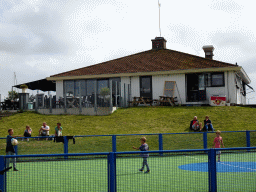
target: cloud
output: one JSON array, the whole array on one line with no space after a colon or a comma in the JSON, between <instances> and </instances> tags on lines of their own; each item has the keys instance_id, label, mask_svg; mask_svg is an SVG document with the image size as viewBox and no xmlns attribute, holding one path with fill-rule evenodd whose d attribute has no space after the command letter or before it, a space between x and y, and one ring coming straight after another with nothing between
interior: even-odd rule
<instances>
[{"instance_id":1,"label":"cloud","mask_svg":"<svg viewBox=\"0 0 256 192\"><path fill-rule=\"evenodd\" d=\"M218 10L223 11L230 13L234 13L238 11L241 11L243 8L243 6L239 4L232 0L213 0L211 4L210 3L210 8L214 10Z\"/></svg>"}]
</instances>

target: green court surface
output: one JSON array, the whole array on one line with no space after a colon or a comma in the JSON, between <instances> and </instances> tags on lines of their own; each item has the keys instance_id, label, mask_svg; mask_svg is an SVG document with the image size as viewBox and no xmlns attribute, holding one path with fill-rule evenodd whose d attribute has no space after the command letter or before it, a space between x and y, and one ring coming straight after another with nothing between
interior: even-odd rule
<instances>
[{"instance_id":1,"label":"green court surface","mask_svg":"<svg viewBox=\"0 0 256 192\"><path fill-rule=\"evenodd\" d=\"M147 174L138 171L142 164L142 158L137 155L131 155L128 157L117 156L116 165L116 181L117 191L146 191L150 192L154 191L158 192L165 191L209 191L208 184L208 170L204 168L208 161L208 155L204 153L199 154L185 153L173 153L171 154L164 154L164 156L159 156L159 154L151 154L148 160L151 172ZM54 160L49 158L39 161L29 161L33 158L20 158L17 164L18 172L10 171L6 173L7 185L6 183L7 191L20 191L24 192L31 191L54 191L58 192L79 191L108 191L108 165L107 156L100 156L100 158L95 158L83 156L80 160L75 159L63 160ZM221 158L222 163L217 163L218 172L217 173L217 185L218 191L256 191L256 152L244 152L240 153L222 153ZM182 165L191 170L185 170L181 169Z\"/></svg>"}]
</instances>

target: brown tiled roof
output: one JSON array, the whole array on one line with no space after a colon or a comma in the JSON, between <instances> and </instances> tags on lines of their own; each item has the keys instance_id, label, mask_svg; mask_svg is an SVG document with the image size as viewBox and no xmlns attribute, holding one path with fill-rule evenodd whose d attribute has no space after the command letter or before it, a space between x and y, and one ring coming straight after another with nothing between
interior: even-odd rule
<instances>
[{"instance_id":1,"label":"brown tiled roof","mask_svg":"<svg viewBox=\"0 0 256 192\"><path fill-rule=\"evenodd\" d=\"M150 50L112 60L97 64L82 68L50 76L53 77L76 76L87 75L114 74L121 73L151 72L160 71L180 70L193 69L213 68L230 67L234 67L235 65L213 60L176 51L167 49L162 49L158 50Z\"/></svg>"}]
</instances>

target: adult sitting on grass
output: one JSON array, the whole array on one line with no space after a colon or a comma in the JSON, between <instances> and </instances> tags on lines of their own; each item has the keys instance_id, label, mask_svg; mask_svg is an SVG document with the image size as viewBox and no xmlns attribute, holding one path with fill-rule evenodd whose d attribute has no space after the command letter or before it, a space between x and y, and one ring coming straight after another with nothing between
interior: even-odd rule
<instances>
[{"instance_id":1,"label":"adult sitting on grass","mask_svg":"<svg viewBox=\"0 0 256 192\"><path fill-rule=\"evenodd\" d=\"M57 126L55 128L55 136L62 136L62 132L63 128L61 127L61 123L57 123Z\"/></svg>"},{"instance_id":2,"label":"adult sitting on grass","mask_svg":"<svg viewBox=\"0 0 256 192\"><path fill-rule=\"evenodd\" d=\"M198 131L198 130L201 131L202 129L202 123L199 123L198 119L197 121L197 116L195 116L193 120L192 120L190 124L190 128L191 130Z\"/></svg>"},{"instance_id":3,"label":"adult sitting on grass","mask_svg":"<svg viewBox=\"0 0 256 192\"><path fill-rule=\"evenodd\" d=\"M40 128L39 132L39 136L49 136L49 132L50 128L46 123L47 122L44 122L42 127ZM48 140L47 137L46 140Z\"/></svg>"},{"instance_id":4,"label":"adult sitting on grass","mask_svg":"<svg viewBox=\"0 0 256 192\"><path fill-rule=\"evenodd\" d=\"M210 128L213 132L214 130L214 129L210 119L209 120L209 116L206 116L204 122L204 128L207 132L209 129Z\"/></svg>"},{"instance_id":5,"label":"adult sitting on grass","mask_svg":"<svg viewBox=\"0 0 256 192\"><path fill-rule=\"evenodd\" d=\"M24 133L24 137L31 137L32 131L32 130L29 125L27 125L25 130ZM29 141L29 138L27 138L27 141Z\"/></svg>"}]
</instances>

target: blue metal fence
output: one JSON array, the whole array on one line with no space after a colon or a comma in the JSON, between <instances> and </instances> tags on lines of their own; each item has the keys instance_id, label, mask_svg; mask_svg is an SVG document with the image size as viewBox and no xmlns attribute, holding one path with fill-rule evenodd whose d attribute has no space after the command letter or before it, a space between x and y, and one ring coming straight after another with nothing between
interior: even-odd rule
<instances>
[{"instance_id":1,"label":"blue metal fence","mask_svg":"<svg viewBox=\"0 0 256 192\"><path fill-rule=\"evenodd\" d=\"M133 139L139 136L144 136L151 137L155 144L159 145L150 149L157 150L164 150L187 149L203 149L207 149L211 147L213 140L215 136L214 132L189 132L185 133L170 133L148 134L131 134L109 135L85 135L73 136L78 141L76 145L71 145L72 141L69 141L65 135L63 138L63 145L60 143L57 145L53 143L41 143L39 146L38 143L33 145L26 142L26 138L22 137L18 138L19 140L24 139L23 145L21 144L15 147L16 154L43 154L48 153L43 150L47 148L50 149L59 149L51 152L54 153L65 153L96 152L107 152L130 151L131 148L128 149L120 147L124 137ZM247 147L256 146L256 131L254 130L252 131L224 131L220 134L224 135L227 134L232 134L235 140L239 140L236 145L227 147ZM94 141L98 143L98 148L89 151L83 150L75 150L77 145L78 147L85 146L89 144ZM53 139L53 137L30 137L30 140L44 139L45 138ZM1 143L5 143L6 138L0 138ZM4 147L2 147L2 151L0 154L4 155ZM170 141L177 140L177 142L169 143L166 141ZM101 141L105 137L105 143ZM196 139L197 146L194 144ZM224 137L223 137L225 142L225 135ZM101 151L98 151L100 147ZM35 148L33 151L33 147ZM90 141L87 140L90 139Z\"/></svg>"},{"instance_id":2,"label":"blue metal fence","mask_svg":"<svg viewBox=\"0 0 256 192\"><path fill-rule=\"evenodd\" d=\"M11 170L0 176L0 188L3 192L10 191L108 191L112 192L119 191L209 191L213 192L217 191L254 191L256 188L256 147L244 148L204 149L182 150L169 150L138 152L120 152L98 153L62 154L52 154L32 155L0 156L0 171L5 168L7 159L17 158L17 167L20 171L15 173ZM148 159L151 172L148 175L139 173L138 169L143 157L146 153L150 154ZM222 162L216 162L216 152L221 150L222 154Z\"/></svg>"}]
</instances>

